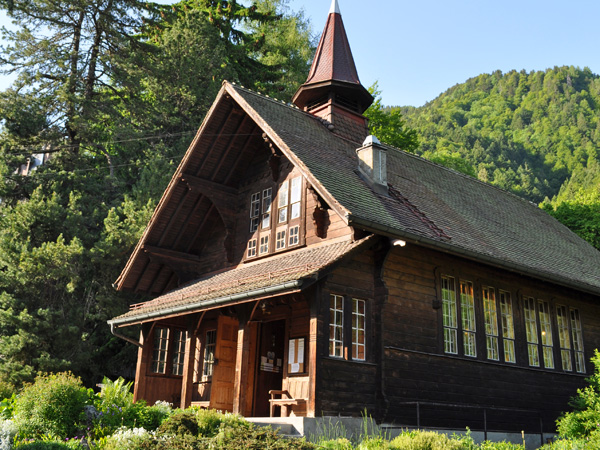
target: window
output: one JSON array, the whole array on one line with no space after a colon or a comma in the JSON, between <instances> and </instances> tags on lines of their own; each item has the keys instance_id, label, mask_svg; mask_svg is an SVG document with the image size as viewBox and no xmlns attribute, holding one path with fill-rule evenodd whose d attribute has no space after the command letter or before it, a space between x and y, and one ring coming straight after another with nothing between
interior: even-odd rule
<instances>
[{"instance_id":1,"label":"window","mask_svg":"<svg viewBox=\"0 0 600 450\"><path fill-rule=\"evenodd\" d=\"M277 231L276 240L276 249L279 250L285 248L286 240L286 229L281 229L283 230Z\"/></svg>"},{"instance_id":2,"label":"window","mask_svg":"<svg viewBox=\"0 0 600 450\"><path fill-rule=\"evenodd\" d=\"M495 290L493 287L484 287L482 288L483 294L483 301L484 317L486 337L487 358L491 360L499 360L499 353L498 336L499 332L498 327Z\"/></svg>"},{"instance_id":3,"label":"window","mask_svg":"<svg viewBox=\"0 0 600 450\"><path fill-rule=\"evenodd\" d=\"M270 226L271 209L271 205L272 189L268 187L268 189L263 190L262 199L262 226L261 224L262 229L268 229Z\"/></svg>"},{"instance_id":4,"label":"window","mask_svg":"<svg viewBox=\"0 0 600 450\"><path fill-rule=\"evenodd\" d=\"M535 300L528 297L524 299L524 313L525 323L529 365L535 367L539 367L540 363L539 361L538 340L538 334L535 310Z\"/></svg>"},{"instance_id":5,"label":"window","mask_svg":"<svg viewBox=\"0 0 600 450\"><path fill-rule=\"evenodd\" d=\"M255 232L258 228L259 221L260 207L260 191L251 195L250 214L250 231L251 233Z\"/></svg>"},{"instance_id":6,"label":"window","mask_svg":"<svg viewBox=\"0 0 600 450\"><path fill-rule=\"evenodd\" d=\"M444 339L444 349L445 353L457 354L457 308L456 295L453 277L442 276L442 300Z\"/></svg>"},{"instance_id":7,"label":"window","mask_svg":"<svg viewBox=\"0 0 600 450\"><path fill-rule=\"evenodd\" d=\"M261 255L269 252L269 236L270 235L266 234L265 235L261 235L260 240L259 254Z\"/></svg>"},{"instance_id":8,"label":"window","mask_svg":"<svg viewBox=\"0 0 600 450\"><path fill-rule=\"evenodd\" d=\"M173 375L183 376L184 370L185 345L186 339L186 332L179 330L174 330L174 346L173 350L172 367L171 371Z\"/></svg>"},{"instance_id":9,"label":"window","mask_svg":"<svg viewBox=\"0 0 600 450\"><path fill-rule=\"evenodd\" d=\"M505 362L516 363L515 342L515 338L513 314L513 308L510 293L500 290L499 293L500 309L502 328L504 359Z\"/></svg>"},{"instance_id":10,"label":"window","mask_svg":"<svg viewBox=\"0 0 600 450\"><path fill-rule=\"evenodd\" d=\"M293 246L298 244L299 242L299 226L294 226L289 229L289 246Z\"/></svg>"},{"instance_id":11,"label":"window","mask_svg":"<svg viewBox=\"0 0 600 450\"><path fill-rule=\"evenodd\" d=\"M255 257L257 254L257 239L251 239L248 243L247 256L248 258Z\"/></svg>"},{"instance_id":12,"label":"window","mask_svg":"<svg viewBox=\"0 0 600 450\"><path fill-rule=\"evenodd\" d=\"M463 348L465 356L477 357L476 346L476 331L475 308L473 290L473 283L469 281L464 281L460 280L460 298L462 330L463 330Z\"/></svg>"},{"instance_id":13,"label":"window","mask_svg":"<svg viewBox=\"0 0 600 450\"><path fill-rule=\"evenodd\" d=\"M329 355L336 357L343 357L343 297L341 296L332 294L330 298L330 314L329 337Z\"/></svg>"},{"instance_id":14,"label":"window","mask_svg":"<svg viewBox=\"0 0 600 450\"><path fill-rule=\"evenodd\" d=\"M291 180L291 186L290 205L291 211L290 218L291 220L296 219L300 217L302 186L302 181L301 177L296 177Z\"/></svg>"},{"instance_id":15,"label":"window","mask_svg":"<svg viewBox=\"0 0 600 450\"><path fill-rule=\"evenodd\" d=\"M353 310L352 311L352 358L356 360L365 360L365 300L352 299Z\"/></svg>"},{"instance_id":16,"label":"window","mask_svg":"<svg viewBox=\"0 0 600 450\"><path fill-rule=\"evenodd\" d=\"M301 215L303 186L302 177L298 176L284 181L277 187L267 187L250 195L250 234L246 255L246 259L266 255L273 252L283 251L290 247L300 244Z\"/></svg>"},{"instance_id":17,"label":"window","mask_svg":"<svg viewBox=\"0 0 600 450\"><path fill-rule=\"evenodd\" d=\"M203 357L202 381L207 381L212 377L214 369L215 359L216 337L216 330L209 330L206 334Z\"/></svg>"},{"instance_id":18,"label":"window","mask_svg":"<svg viewBox=\"0 0 600 450\"><path fill-rule=\"evenodd\" d=\"M578 373L585 373L585 361L583 343L582 327L580 318L579 313L577 309L570 309L571 321L571 329L573 341L573 346L575 353L575 368Z\"/></svg>"},{"instance_id":19,"label":"window","mask_svg":"<svg viewBox=\"0 0 600 450\"><path fill-rule=\"evenodd\" d=\"M561 359L561 363L563 371L573 371L572 362L572 351L569 333L569 317L566 306L558 305L556 310L558 334L559 340Z\"/></svg>"},{"instance_id":20,"label":"window","mask_svg":"<svg viewBox=\"0 0 600 450\"><path fill-rule=\"evenodd\" d=\"M544 301L539 301L539 312L540 326L542 349L543 360L545 368L554 368L553 346L553 342L550 311L550 306L548 302Z\"/></svg>"},{"instance_id":21,"label":"window","mask_svg":"<svg viewBox=\"0 0 600 450\"><path fill-rule=\"evenodd\" d=\"M331 293L330 297L329 346L329 356L350 359L358 361L366 361L366 301L361 299L351 298Z\"/></svg>"},{"instance_id":22,"label":"window","mask_svg":"<svg viewBox=\"0 0 600 450\"><path fill-rule=\"evenodd\" d=\"M162 374L166 373L166 367L168 343L168 335L169 329L165 328L157 327L154 331L154 342L152 362L152 372Z\"/></svg>"},{"instance_id":23,"label":"window","mask_svg":"<svg viewBox=\"0 0 600 450\"><path fill-rule=\"evenodd\" d=\"M278 223L283 223L287 222L288 218L288 193L289 189L288 188L289 184L287 180L281 184L278 195Z\"/></svg>"}]
</instances>

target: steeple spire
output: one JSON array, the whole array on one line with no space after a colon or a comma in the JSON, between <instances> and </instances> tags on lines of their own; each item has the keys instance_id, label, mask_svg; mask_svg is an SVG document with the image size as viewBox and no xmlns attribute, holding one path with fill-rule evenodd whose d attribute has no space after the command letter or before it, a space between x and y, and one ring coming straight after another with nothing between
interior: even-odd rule
<instances>
[{"instance_id":1,"label":"steeple spire","mask_svg":"<svg viewBox=\"0 0 600 450\"><path fill-rule=\"evenodd\" d=\"M314 115L325 118L337 127L336 121L339 117L342 110L346 120L352 120L361 126L361 135L366 127L366 120L361 114L373 103L373 98L360 82L349 44L339 7L338 0L332 0L328 18L315 55L307 80L299 89L294 96L293 101L298 107L307 111ZM366 135L355 137L362 141Z\"/></svg>"}]
</instances>

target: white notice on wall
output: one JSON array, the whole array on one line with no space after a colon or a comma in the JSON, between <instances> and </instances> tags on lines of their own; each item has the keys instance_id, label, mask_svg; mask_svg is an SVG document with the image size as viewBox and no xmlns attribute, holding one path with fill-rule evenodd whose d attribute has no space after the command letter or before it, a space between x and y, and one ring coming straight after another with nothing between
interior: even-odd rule
<instances>
[{"instance_id":1,"label":"white notice on wall","mask_svg":"<svg viewBox=\"0 0 600 450\"><path fill-rule=\"evenodd\" d=\"M290 364L294 362L295 360L295 344L296 340L294 339L290 339L289 342L289 351L288 360Z\"/></svg>"},{"instance_id":2,"label":"white notice on wall","mask_svg":"<svg viewBox=\"0 0 600 450\"><path fill-rule=\"evenodd\" d=\"M291 373L296 373L300 372L300 364L296 363L292 363L294 364L291 364Z\"/></svg>"},{"instance_id":3,"label":"white notice on wall","mask_svg":"<svg viewBox=\"0 0 600 450\"><path fill-rule=\"evenodd\" d=\"M298 342L298 363L302 364L304 361L304 339L299 339Z\"/></svg>"}]
</instances>

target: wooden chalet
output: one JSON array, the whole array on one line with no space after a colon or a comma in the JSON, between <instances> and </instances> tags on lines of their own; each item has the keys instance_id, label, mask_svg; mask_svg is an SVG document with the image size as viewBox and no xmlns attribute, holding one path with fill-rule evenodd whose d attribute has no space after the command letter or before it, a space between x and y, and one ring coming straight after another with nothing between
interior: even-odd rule
<instances>
[{"instance_id":1,"label":"wooden chalet","mask_svg":"<svg viewBox=\"0 0 600 450\"><path fill-rule=\"evenodd\" d=\"M554 431L554 420L592 371L590 358L600 343L600 253L536 206L516 196L368 137L367 122L362 115L373 99L359 81L337 3L334 0L307 82L298 89L293 106L226 82L182 160L117 283L117 287L154 297L108 322L116 336L122 327L141 326L134 398L216 408L251 416L359 416L366 411L378 420L402 425L437 426L479 429Z\"/></svg>"}]
</instances>

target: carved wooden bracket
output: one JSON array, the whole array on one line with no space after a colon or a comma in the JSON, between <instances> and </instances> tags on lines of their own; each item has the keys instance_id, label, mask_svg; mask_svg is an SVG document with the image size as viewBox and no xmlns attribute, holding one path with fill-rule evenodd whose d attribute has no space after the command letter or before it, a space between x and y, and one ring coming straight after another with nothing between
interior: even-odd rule
<instances>
[{"instance_id":1,"label":"carved wooden bracket","mask_svg":"<svg viewBox=\"0 0 600 450\"><path fill-rule=\"evenodd\" d=\"M277 181L279 179L280 169L280 165L281 155L278 149L269 138L266 133L262 134L263 139L267 145L271 153L271 156L269 160L269 165L271 169L272 177L273 181Z\"/></svg>"},{"instance_id":2,"label":"carved wooden bracket","mask_svg":"<svg viewBox=\"0 0 600 450\"><path fill-rule=\"evenodd\" d=\"M328 211L330 209L326 202L322 198L316 191L312 186L309 186L309 192L312 196L315 202L315 208L312 215L313 223L316 228L316 235L320 238L326 238L329 218Z\"/></svg>"}]
</instances>

